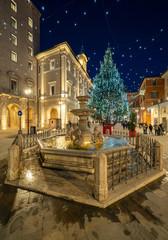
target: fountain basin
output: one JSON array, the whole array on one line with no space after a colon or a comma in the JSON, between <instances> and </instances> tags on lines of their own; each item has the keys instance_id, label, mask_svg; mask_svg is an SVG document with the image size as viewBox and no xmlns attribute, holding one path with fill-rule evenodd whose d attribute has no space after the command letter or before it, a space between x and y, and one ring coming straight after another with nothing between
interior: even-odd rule
<instances>
[{"instance_id":1,"label":"fountain basin","mask_svg":"<svg viewBox=\"0 0 168 240\"><path fill-rule=\"evenodd\" d=\"M94 160L99 153L102 152L106 154L107 154L115 150L120 149L121 151L129 147L126 142L123 138L121 138L110 136L105 136L105 141L103 145L99 145L97 146L94 144L85 145L87 146L84 148L79 148L78 146L76 150L74 145L73 147L68 141L62 139L65 139L65 135L61 135L63 136L55 137L51 137L46 139L38 140L39 145L40 149L40 158L42 166L45 167L60 169L74 171L92 173L94 173ZM53 141L57 142L53 145L52 143Z\"/></svg>"}]
</instances>

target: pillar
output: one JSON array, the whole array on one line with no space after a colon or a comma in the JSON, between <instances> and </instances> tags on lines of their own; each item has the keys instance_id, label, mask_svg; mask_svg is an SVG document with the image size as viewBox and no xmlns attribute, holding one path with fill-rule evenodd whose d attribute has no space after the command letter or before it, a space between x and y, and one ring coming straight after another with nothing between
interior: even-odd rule
<instances>
[{"instance_id":1,"label":"pillar","mask_svg":"<svg viewBox=\"0 0 168 240\"><path fill-rule=\"evenodd\" d=\"M41 67L41 84L40 82L41 86L41 96L40 103L41 107L40 105L41 115L41 125L42 129L44 127L45 119L44 103L44 90L45 92L44 87L44 80L45 82L44 75L44 62L42 62Z\"/></svg>"},{"instance_id":2,"label":"pillar","mask_svg":"<svg viewBox=\"0 0 168 240\"><path fill-rule=\"evenodd\" d=\"M20 161L19 150L19 146L18 146L14 144L9 148L8 153L8 163L7 178L10 182L11 181L15 180L19 178L20 168Z\"/></svg>"},{"instance_id":3,"label":"pillar","mask_svg":"<svg viewBox=\"0 0 168 240\"><path fill-rule=\"evenodd\" d=\"M96 199L97 200L101 202L104 201L108 198L108 191L107 174L107 157L104 153L100 153L96 159L95 157L94 168L95 166L94 181L94 195Z\"/></svg>"},{"instance_id":4,"label":"pillar","mask_svg":"<svg viewBox=\"0 0 168 240\"><path fill-rule=\"evenodd\" d=\"M66 55L65 53L61 53L61 95L62 93L61 98L63 95L63 98L65 93L67 93L67 62L66 62L67 60Z\"/></svg>"},{"instance_id":5,"label":"pillar","mask_svg":"<svg viewBox=\"0 0 168 240\"><path fill-rule=\"evenodd\" d=\"M155 161L154 159L155 163L155 166L157 170L161 170L162 172L163 168L163 144L159 143L161 142L156 141L155 146Z\"/></svg>"}]
</instances>

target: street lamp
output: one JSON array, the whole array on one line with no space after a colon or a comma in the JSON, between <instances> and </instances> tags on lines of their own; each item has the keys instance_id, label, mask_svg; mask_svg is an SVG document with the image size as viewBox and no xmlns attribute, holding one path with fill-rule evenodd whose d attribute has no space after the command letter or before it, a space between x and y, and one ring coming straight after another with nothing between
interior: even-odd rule
<instances>
[{"instance_id":1,"label":"street lamp","mask_svg":"<svg viewBox=\"0 0 168 240\"><path fill-rule=\"evenodd\" d=\"M27 101L27 112L28 126L27 133L29 136L29 96L31 93L31 89L26 89L25 92L27 96L28 100Z\"/></svg>"}]
</instances>

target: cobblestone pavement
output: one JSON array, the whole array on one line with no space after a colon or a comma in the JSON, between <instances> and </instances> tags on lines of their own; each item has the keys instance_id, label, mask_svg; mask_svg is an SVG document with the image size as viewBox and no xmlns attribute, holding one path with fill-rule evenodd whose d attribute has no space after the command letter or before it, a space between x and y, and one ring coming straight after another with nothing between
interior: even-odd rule
<instances>
[{"instance_id":1,"label":"cobblestone pavement","mask_svg":"<svg viewBox=\"0 0 168 240\"><path fill-rule=\"evenodd\" d=\"M117 240L133 239L138 240L168 240L168 210L167 206L168 202L168 174L165 178L158 180L105 209L96 208L72 202L35 193L9 186L3 184L7 168L7 159L0 160L0 239L5 240L56 240L108 240L112 239ZM168 170L168 136L157 136L156 138L164 144L164 167Z\"/></svg>"}]
</instances>

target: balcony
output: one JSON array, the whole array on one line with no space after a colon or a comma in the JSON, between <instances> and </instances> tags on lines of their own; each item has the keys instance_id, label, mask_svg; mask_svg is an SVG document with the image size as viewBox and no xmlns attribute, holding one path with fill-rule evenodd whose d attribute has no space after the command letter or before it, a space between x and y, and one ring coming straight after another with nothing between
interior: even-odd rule
<instances>
[{"instance_id":1,"label":"balcony","mask_svg":"<svg viewBox=\"0 0 168 240\"><path fill-rule=\"evenodd\" d=\"M27 97L25 93L17 90L5 88L0 88L0 94L6 94L14 96L23 97L27 98L25 97ZM35 96L32 96L31 94L30 99L35 99Z\"/></svg>"},{"instance_id":2,"label":"balcony","mask_svg":"<svg viewBox=\"0 0 168 240\"><path fill-rule=\"evenodd\" d=\"M20 91L12 89L4 88L0 88L0 93L3 94L1 93L6 94L17 96L21 96Z\"/></svg>"}]
</instances>

